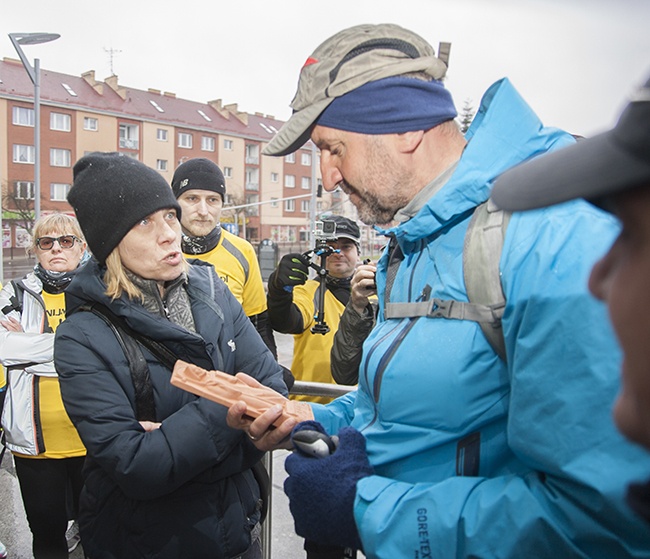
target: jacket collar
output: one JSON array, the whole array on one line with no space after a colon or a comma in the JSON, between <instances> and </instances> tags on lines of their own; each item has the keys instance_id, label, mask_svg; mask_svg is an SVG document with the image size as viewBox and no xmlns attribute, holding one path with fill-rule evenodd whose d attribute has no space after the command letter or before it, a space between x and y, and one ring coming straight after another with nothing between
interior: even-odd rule
<instances>
[{"instance_id":1,"label":"jacket collar","mask_svg":"<svg viewBox=\"0 0 650 559\"><path fill-rule=\"evenodd\" d=\"M464 219L475 207L488 199L494 181L502 172L523 161L542 153L573 143L572 136L558 129L544 127L537 116L516 90L508 79L504 78L492 85L485 94L472 124L466 135L468 143L455 171L446 184L432 196L415 217L392 228L378 231L385 234L393 234L399 239L414 241L429 236L456 221Z\"/></svg>"}]
</instances>

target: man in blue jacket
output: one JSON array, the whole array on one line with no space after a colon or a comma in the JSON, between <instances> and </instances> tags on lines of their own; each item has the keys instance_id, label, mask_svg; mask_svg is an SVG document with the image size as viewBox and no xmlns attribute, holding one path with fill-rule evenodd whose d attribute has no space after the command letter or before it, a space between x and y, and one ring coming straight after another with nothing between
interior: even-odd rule
<instances>
[{"instance_id":1,"label":"man in blue jacket","mask_svg":"<svg viewBox=\"0 0 650 559\"><path fill-rule=\"evenodd\" d=\"M493 180L508 168L533 156L571 144L574 138L558 129L545 128L506 78L488 89L473 123L464 138L457 128L453 100L442 84L446 69L426 40L407 30L387 24L358 26L339 32L316 49L302 68L292 116L264 151L270 155L284 155L300 147L309 136L320 149L323 184L326 190L344 189L367 224L395 223L382 231L392 241L377 265L378 321L364 344L358 390L325 406L312 404L314 420L306 426L340 436L337 451L320 460L293 453L287 460L288 478L285 485L298 534L319 542L361 547L367 557L387 559L437 557L650 557L650 534L624 503L625 486L648 470L649 459L614 430L608 412L617 386L620 355L602 307L586 290L588 272L618 232L614 218L583 202L512 215L505 234L498 270L506 301L501 324L506 351L502 359L493 348L476 321L444 311L468 301L465 280L463 259L465 236L475 209L489 198ZM270 449L288 435L292 421L273 431L266 428L282 411L275 407L251 423L244 418L245 404L237 403L229 411L229 425L247 429L259 448ZM420 308L428 303L431 312L410 314L404 310Z\"/></svg>"}]
</instances>

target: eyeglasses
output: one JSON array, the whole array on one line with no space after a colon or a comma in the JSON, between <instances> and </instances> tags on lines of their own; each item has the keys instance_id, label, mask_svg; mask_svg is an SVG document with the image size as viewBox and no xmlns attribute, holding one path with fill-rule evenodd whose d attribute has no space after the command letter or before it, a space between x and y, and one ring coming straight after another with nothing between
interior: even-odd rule
<instances>
[{"instance_id":1,"label":"eyeglasses","mask_svg":"<svg viewBox=\"0 0 650 559\"><path fill-rule=\"evenodd\" d=\"M76 241L81 241L76 236L72 235L64 235L56 238L50 237L40 237L36 239L36 245L39 249L44 250L50 250L54 247L54 242L58 242L59 246L63 249L69 249L73 247Z\"/></svg>"}]
</instances>

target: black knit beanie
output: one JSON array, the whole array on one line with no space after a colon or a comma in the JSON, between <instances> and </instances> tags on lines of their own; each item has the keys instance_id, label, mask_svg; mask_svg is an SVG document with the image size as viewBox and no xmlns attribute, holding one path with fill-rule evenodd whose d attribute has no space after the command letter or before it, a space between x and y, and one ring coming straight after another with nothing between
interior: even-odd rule
<instances>
[{"instance_id":1,"label":"black knit beanie","mask_svg":"<svg viewBox=\"0 0 650 559\"><path fill-rule=\"evenodd\" d=\"M181 210L167 182L157 171L132 158L115 152L111 153L94 152L78 160L73 169L73 184L67 198L75 213L90 250L102 265L108 256L130 230L142 219L162 209L175 208L180 219Z\"/></svg>"},{"instance_id":2,"label":"black knit beanie","mask_svg":"<svg viewBox=\"0 0 650 559\"><path fill-rule=\"evenodd\" d=\"M224 201L226 191L224 175L219 167L213 162L204 158L195 158L187 161L178 166L172 178L172 190L177 199L184 191L193 189L213 191L219 193Z\"/></svg>"}]
</instances>

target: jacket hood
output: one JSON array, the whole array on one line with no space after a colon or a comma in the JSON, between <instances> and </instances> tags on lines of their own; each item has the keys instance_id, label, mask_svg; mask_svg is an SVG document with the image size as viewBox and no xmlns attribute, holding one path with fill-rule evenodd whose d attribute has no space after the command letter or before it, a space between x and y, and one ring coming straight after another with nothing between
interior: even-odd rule
<instances>
[{"instance_id":1,"label":"jacket hood","mask_svg":"<svg viewBox=\"0 0 650 559\"><path fill-rule=\"evenodd\" d=\"M428 236L453 222L463 218L477 206L488 199L495 179L503 172L516 164L540 154L573 143L572 136L556 128L544 127L539 119L506 77L492 85L484 95L478 111L466 136L468 143L454 173L440 191L431 198L414 218L395 227L380 231L386 234L392 233L405 240L412 241Z\"/></svg>"}]
</instances>

